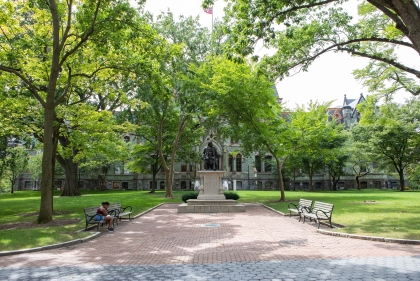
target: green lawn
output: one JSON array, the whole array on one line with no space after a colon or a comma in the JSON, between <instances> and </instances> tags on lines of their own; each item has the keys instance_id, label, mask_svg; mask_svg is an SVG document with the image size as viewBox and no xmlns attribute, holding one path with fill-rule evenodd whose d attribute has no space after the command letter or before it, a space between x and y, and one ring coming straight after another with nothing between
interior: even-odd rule
<instances>
[{"instance_id":1,"label":"green lawn","mask_svg":"<svg viewBox=\"0 0 420 281\"><path fill-rule=\"evenodd\" d=\"M286 197L287 201L292 200L297 201L301 198L331 203L335 205L332 218L333 223L345 226L340 229L334 229L334 231L355 234L385 237L390 238L413 239L420 240L420 203L420 192L416 191L407 191L403 192L395 191L373 190L351 190L347 191L323 192L286 192ZM274 202L264 198L265 204L277 210L287 213L287 206L289 202ZM244 199L252 194L243 195Z\"/></svg>"},{"instance_id":2,"label":"green lawn","mask_svg":"<svg viewBox=\"0 0 420 281\"><path fill-rule=\"evenodd\" d=\"M420 200L420 192L414 191L399 192L395 191L369 190L361 191L312 192L286 192L287 202L278 202L279 196L279 191L237 191L241 198L238 202L259 202L286 213L288 203L295 202L302 198L326 202L334 204L333 223L345 226L341 229L334 229L336 231L394 238L420 239L420 211L418 207ZM83 208L89 206L99 206L101 201L120 202L125 206L129 205L133 206L134 216L152 207L164 202L181 203L182 192L174 192L175 199L164 198L164 192L160 191L154 194L144 191L82 191L82 197L59 197L58 191L54 199L54 211L58 213L53 219L79 219L73 224L60 227L41 227L26 229L20 229L0 230L0 251L37 247L71 240L88 236L90 232L76 232L85 226ZM2 214L0 218L0 225L4 224L28 221L35 221L37 217L35 213L39 210L40 196L40 191L23 191L12 194L0 194L0 201L2 208Z\"/></svg>"}]
</instances>

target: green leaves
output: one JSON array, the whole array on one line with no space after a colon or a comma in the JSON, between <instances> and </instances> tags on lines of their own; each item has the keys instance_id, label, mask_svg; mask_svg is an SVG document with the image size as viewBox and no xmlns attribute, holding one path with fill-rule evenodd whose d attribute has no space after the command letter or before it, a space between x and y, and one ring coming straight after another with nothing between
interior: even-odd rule
<instances>
[{"instance_id":1,"label":"green leaves","mask_svg":"<svg viewBox=\"0 0 420 281\"><path fill-rule=\"evenodd\" d=\"M346 52L352 55L370 59L370 65L362 70L355 72L355 77L363 82L371 91L384 94L392 94L401 89L408 91L414 95L418 95L420 91L419 79L420 75L419 69L399 60L393 51L398 47L400 52L412 48L420 54L420 38L407 30L420 30L419 6L412 1L397 0L391 7L382 1L373 0L361 3L359 7L360 20L356 23L341 5L344 1L314 1L310 0L298 1L266 1L262 0L252 1L230 0L227 8L224 25L227 37L225 48L229 56L238 59L242 56L251 56L258 41L263 41L266 48L275 50L274 54L265 56L260 60L272 79L281 79L286 76L307 70L310 64L320 56L330 51ZM204 1L207 6L210 1Z\"/></svg>"},{"instance_id":2,"label":"green leaves","mask_svg":"<svg viewBox=\"0 0 420 281\"><path fill-rule=\"evenodd\" d=\"M418 131L420 124L418 120L419 114L420 103L418 99L414 99L402 105L394 103L386 103L377 108L371 97L369 97L366 104L359 108L362 117L360 125L352 128L353 139L355 140L359 147L371 155L375 160L383 161L395 169L395 171L399 174L401 190L402 192L404 185L404 174L407 166L417 162L420 151L420 138Z\"/></svg>"}]
</instances>

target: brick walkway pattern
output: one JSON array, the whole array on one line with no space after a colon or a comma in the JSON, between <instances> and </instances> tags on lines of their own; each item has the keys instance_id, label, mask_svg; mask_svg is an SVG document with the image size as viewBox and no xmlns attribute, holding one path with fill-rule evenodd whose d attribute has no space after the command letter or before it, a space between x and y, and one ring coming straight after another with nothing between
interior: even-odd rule
<instances>
[{"instance_id":1,"label":"brick walkway pattern","mask_svg":"<svg viewBox=\"0 0 420 281\"><path fill-rule=\"evenodd\" d=\"M107 233L105 228L100 229L104 234L91 241L68 247L45 251L0 257L0 280L420 280L420 245L409 245L378 242L329 236L317 233L315 223L299 223L296 218L284 217L257 204L246 204L246 213L188 214L178 214L176 204L166 204L131 222L122 222L113 233Z\"/></svg>"}]
</instances>

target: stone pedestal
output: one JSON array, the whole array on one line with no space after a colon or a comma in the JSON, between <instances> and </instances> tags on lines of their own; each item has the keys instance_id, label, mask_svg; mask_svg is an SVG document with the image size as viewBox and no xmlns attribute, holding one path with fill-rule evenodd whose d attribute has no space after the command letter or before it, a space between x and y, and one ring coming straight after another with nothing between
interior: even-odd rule
<instances>
[{"instance_id":1,"label":"stone pedestal","mask_svg":"<svg viewBox=\"0 0 420 281\"><path fill-rule=\"evenodd\" d=\"M193 199L187 200L187 203L178 206L178 213L208 213L231 212L245 212L245 206L241 204L237 204L235 200L226 200L226 199L223 193L224 192L222 184L222 180L224 173L223 171L198 171L200 178L201 185L199 188L199 194L197 199Z\"/></svg>"},{"instance_id":2,"label":"stone pedestal","mask_svg":"<svg viewBox=\"0 0 420 281\"><path fill-rule=\"evenodd\" d=\"M223 171L198 171L198 175L200 176L201 185L199 188L199 194L196 200L225 200L226 198L223 192L222 180L224 173Z\"/></svg>"}]
</instances>

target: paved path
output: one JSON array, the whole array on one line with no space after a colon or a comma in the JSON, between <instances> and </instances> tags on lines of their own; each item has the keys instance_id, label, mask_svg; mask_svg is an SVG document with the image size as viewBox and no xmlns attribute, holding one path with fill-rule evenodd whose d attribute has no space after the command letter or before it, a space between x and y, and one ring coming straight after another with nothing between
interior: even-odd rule
<instances>
[{"instance_id":1,"label":"paved path","mask_svg":"<svg viewBox=\"0 0 420 281\"><path fill-rule=\"evenodd\" d=\"M283 217L261 206L248 204L244 213L194 214L177 214L176 205L166 204L131 222L123 222L114 233L105 233L99 238L70 247L19 255L0 257L0 280L411 280L420 280L420 245L404 245L328 236L317 233L313 223L299 223L296 218Z\"/></svg>"}]
</instances>

